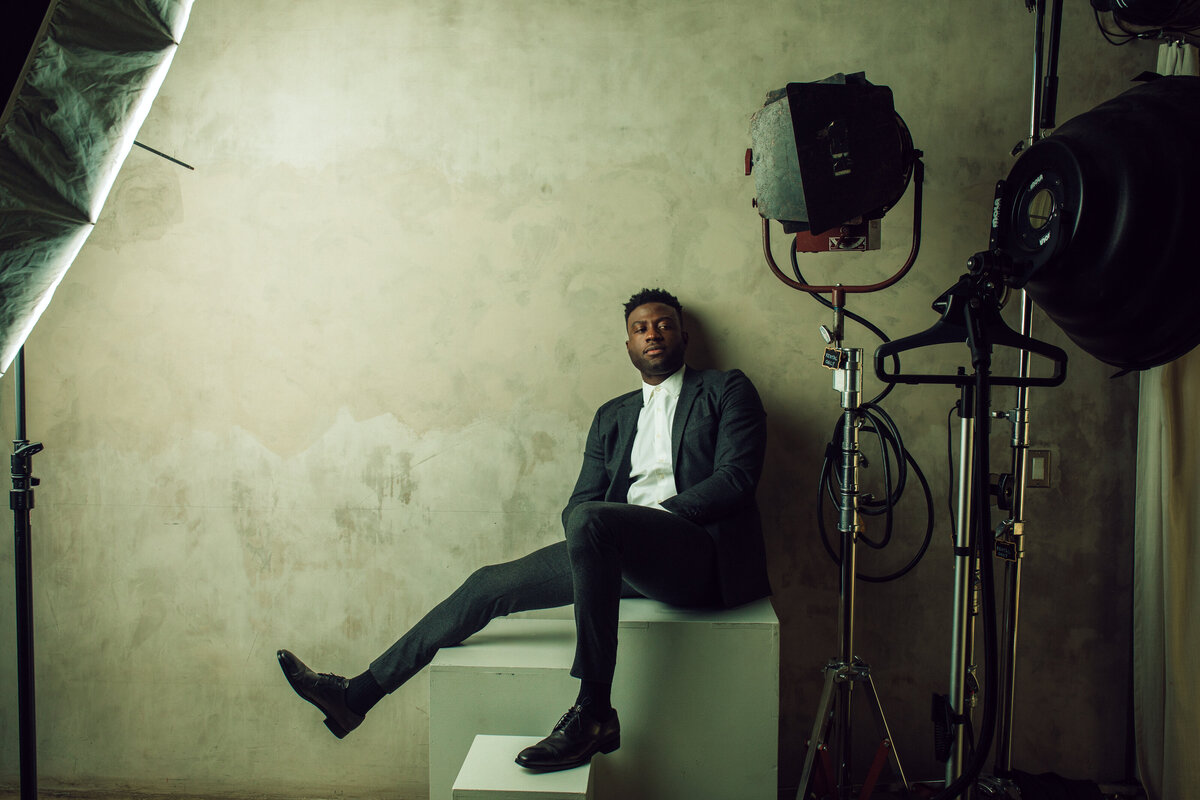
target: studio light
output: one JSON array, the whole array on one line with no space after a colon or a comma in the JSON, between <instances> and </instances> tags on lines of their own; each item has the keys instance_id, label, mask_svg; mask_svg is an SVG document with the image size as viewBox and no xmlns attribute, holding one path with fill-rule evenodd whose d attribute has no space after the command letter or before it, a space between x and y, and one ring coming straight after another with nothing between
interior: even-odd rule
<instances>
[{"instance_id":1,"label":"studio light","mask_svg":"<svg viewBox=\"0 0 1200 800\"><path fill-rule=\"evenodd\" d=\"M914 153L908 129L894 109L891 89L869 83L862 72L849 75L839 73L820 82L790 83L785 88L769 94L763 108L751 117L752 148L747 165L755 179L757 209L764 219L781 221L786 233L806 232L821 234L848 223L860 225L880 218L903 196L912 174Z\"/></svg>"},{"instance_id":2,"label":"studio light","mask_svg":"<svg viewBox=\"0 0 1200 800\"><path fill-rule=\"evenodd\" d=\"M1173 30L1188 30L1200 26L1200 3L1195 0L1090 0L1093 7L1098 13L1111 13L1118 21L1130 25Z\"/></svg>"},{"instance_id":3,"label":"studio light","mask_svg":"<svg viewBox=\"0 0 1200 800\"><path fill-rule=\"evenodd\" d=\"M840 395L841 413L819 482L837 502L840 546L836 551L825 537L820 497L818 501L818 524L827 549L839 568L838 653L823 669L825 680L801 774L801 796L818 773L844 797L852 780L852 737L851 701L856 685L865 694L879 732L876 764L861 793L869 797L884 763L889 763L900 784L908 785L869 667L853 647L856 579L887 581L903 576L922 558L932 532L932 503L924 477L903 446L898 430L878 404L891 387L872 400L863 401L863 349L843 347L843 319L855 320L887 341L887 337L873 324L845 308L847 296L886 290L910 270L919 252L923 166L903 120L895 112L890 88L869 83L863 73L838 74L817 83L793 83L768 95L765 105L751 117L752 149L747 152L747 173L755 177L756 207L762 219L764 256L775 275L789 287L810 293L834 312L832 326L820 328L827 345L821 363L833 372L833 387ZM910 181L914 184L912 249L906 262L890 278L870 285L811 285L802 276L796 253L877 249L871 241L879 220L902 198ZM926 488L930 519L926 539L909 565L889 576L860 576L856 568L856 549L860 542L879 549L886 545L891 534L893 509L902 494L908 463ZM891 446L900 469L895 488L886 486L885 500L876 504L859 491L860 430L880 432L885 464ZM790 253L794 279L783 274L772 255L770 222L780 221L786 233L794 234ZM877 542L864 537L863 516L885 514L884 533Z\"/></svg>"},{"instance_id":4,"label":"studio light","mask_svg":"<svg viewBox=\"0 0 1200 800\"><path fill-rule=\"evenodd\" d=\"M1200 314L1195 313L1195 299L1200 293L1196 225L1200 215L1200 152L1200 77L1163 77L1144 83L1069 121L1024 152L1011 171L999 195L998 250L1010 260L1003 268L1008 284L1026 290L1037 305L1085 352L1123 370L1145 369L1171 361L1200 344Z\"/></svg>"}]
</instances>

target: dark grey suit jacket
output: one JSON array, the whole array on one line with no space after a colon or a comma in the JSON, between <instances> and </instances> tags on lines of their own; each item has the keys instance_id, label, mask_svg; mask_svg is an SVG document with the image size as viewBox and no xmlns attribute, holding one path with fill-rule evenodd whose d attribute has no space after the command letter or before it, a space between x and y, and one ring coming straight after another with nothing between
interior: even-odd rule
<instances>
[{"instance_id":1,"label":"dark grey suit jacket","mask_svg":"<svg viewBox=\"0 0 1200 800\"><path fill-rule=\"evenodd\" d=\"M753 384L741 371L695 370L687 369L672 426L674 474L678 494L661 504L669 511L703 526L715 541L722 598L726 606L738 605L769 594L763 538L755 492L761 473L765 449L765 412ZM630 481L632 447L642 403L641 388L604 403L597 411L588 434L583 465L574 490L563 513L563 524L576 505L586 501L626 502Z\"/></svg>"}]
</instances>

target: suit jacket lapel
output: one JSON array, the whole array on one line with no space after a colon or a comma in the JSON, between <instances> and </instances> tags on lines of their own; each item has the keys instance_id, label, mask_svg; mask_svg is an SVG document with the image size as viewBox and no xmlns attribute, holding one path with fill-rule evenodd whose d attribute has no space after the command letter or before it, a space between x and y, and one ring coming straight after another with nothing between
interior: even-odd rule
<instances>
[{"instance_id":1,"label":"suit jacket lapel","mask_svg":"<svg viewBox=\"0 0 1200 800\"><path fill-rule=\"evenodd\" d=\"M672 424L672 462L677 481L680 470L679 460L681 449L682 436L695 401L699 394L703 385L703 380L699 371L687 368L684 374L683 384Z\"/></svg>"},{"instance_id":2,"label":"suit jacket lapel","mask_svg":"<svg viewBox=\"0 0 1200 800\"><path fill-rule=\"evenodd\" d=\"M616 474L612 480L612 492L609 500L616 502L625 502L630 484L631 458L632 448L637 429L640 411L643 405L642 394L640 390L633 394L622 404L617 416L617 431L616 452L622 454Z\"/></svg>"}]
</instances>

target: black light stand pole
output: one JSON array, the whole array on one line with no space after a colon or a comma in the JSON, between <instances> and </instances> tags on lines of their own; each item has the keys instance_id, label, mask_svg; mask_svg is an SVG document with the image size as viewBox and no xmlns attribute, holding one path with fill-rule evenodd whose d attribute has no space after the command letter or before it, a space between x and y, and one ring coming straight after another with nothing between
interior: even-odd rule
<instances>
[{"instance_id":1,"label":"black light stand pole","mask_svg":"<svg viewBox=\"0 0 1200 800\"><path fill-rule=\"evenodd\" d=\"M30 511L34 506L34 487L40 482L31 475L31 457L43 449L42 444L29 442L26 437L24 352L22 347L14 361L15 401L16 421L11 462L12 489L10 495L10 506L14 513L17 635L20 771L21 800L37 800L36 720L35 708L32 567L30 536Z\"/></svg>"}]
</instances>

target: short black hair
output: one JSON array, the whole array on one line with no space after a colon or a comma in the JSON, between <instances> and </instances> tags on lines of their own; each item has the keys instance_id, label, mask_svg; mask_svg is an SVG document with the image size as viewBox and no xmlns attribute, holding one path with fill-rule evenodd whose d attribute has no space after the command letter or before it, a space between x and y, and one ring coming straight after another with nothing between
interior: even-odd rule
<instances>
[{"instance_id":1,"label":"short black hair","mask_svg":"<svg viewBox=\"0 0 1200 800\"><path fill-rule=\"evenodd\" d=\"M630 297L624 308L626 322L633 311L640 306L649 303L662 303L675 309L682 321L683 309L677 298L670 293L660 288L648 289L644 288Z\"/></svg>"}]
</instances>

